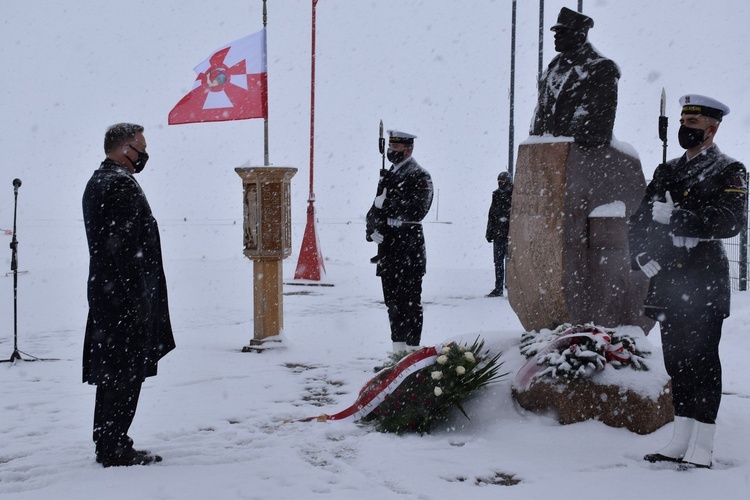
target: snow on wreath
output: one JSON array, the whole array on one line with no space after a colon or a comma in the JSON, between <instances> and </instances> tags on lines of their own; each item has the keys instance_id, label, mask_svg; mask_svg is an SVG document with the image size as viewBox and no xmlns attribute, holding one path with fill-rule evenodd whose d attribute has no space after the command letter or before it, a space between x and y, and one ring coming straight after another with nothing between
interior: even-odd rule
<instances>
[{"instance_id":1,"label":"snow on wreath","mask_svg":"<svg viewBox=\"0 0 750 500\"><path fill-rule=\"evenodd\" d=\"M392 432L400 434L407 432L429 433L434 423L444 419L449 411L454 407L458 408L465 417L469 417L462 405L476 391L507 375L497 373L502 365L498 361L502 353L490 358L489 351L484 348L484 342L478 339L470 346L454 343L425 347L413 352L404 351L392 354L386 366L367 382L352 406L336 414L307 418L299 421L312 421L346 420L372 423L380 432Z\"/></svg>"},{"instance_id":2,"label":"snow on wreath","mask_svg":"<svg viewBox=\"0 0 750 500\"><path fill-rule=\"evenodd\" d=\"M522 336L520 347L521 352L529 361L518 374L517 380L523 380L522 385L528 386L533 378L547 378L571 381L584 378L590 378L609 364L618 369L628 365L637 370L649 370L643 358L650 356L651 352L639 350L635 338L588 323L583 325L564 324L552 331L547 330L542 333L528 332ZM526 369L528 375L521 374Z\"/></svg>"}]
</instances>

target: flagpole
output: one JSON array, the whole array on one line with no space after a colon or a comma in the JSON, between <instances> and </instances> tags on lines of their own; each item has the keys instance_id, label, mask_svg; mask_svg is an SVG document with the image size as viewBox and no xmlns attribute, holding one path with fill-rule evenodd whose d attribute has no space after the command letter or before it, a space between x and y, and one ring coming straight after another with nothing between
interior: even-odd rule
<instances>
[{"instance_id":1,"label":"flagpole","mask_svg":"<svg viewBox=\"0 0 750 500\"><path fill-rule=\"evenodd\" d=\"M509 126L509 139L508 162L507 171L513 176L514 164L514 108L515 94L514 90L515 84L515 60L516 38L516 0L512 0L512 18L511 41L511 53L510 76L510 87Z\"/></svg>"},{"instance_id":2,"label":"flagpole","mask_svg":"<svg viewBox=\"0 0 750 500\"><path fill-rule=\"evenodd\" d=\"M325 267L319 245L317 234L315 217L314 170L314 151L315 85L316 33L316 8L318 0L311 0L312 7L311 26L311 94L310 117L309 178L309 193L306 225L297 266L294 277L295 280L305 280L317 282L321 282L321 277L325 272Z\"/></svg>"},{"instance_id":3,"label":"flagpole","mask_svg":"<svg viewBox=\"0 0 750 500\"><path fill-rule=\"evenodd\" d=\"M538 54L538 76L537 80L539 86L542 78L543 68L543 47L544 25L544 0L540 0L539 5L539 24L538 47L539 45Z\"/></svg>"},{"instance_id":4,"label":"flagpole","mask_svg":"<svg viewBox=\"0 0 750 500\"><path fill-rule=\"evenodd\" d=\"M316 12L317 0L312 0L311 36L311 94L310 117L310 136L309 159L309 197L308 201L311 207L315 200L314 191L314 130L315 108L315 62L316 40ZM308 212L311 210L308 207Z\"/></svg>"},{"instance_id":5,"label":"flagpole","mask_svg":"<svg viewBox=\"0 0 750 500\"><path fill-rule=\"evenodd\" d=\"M269 157L269 142L268 119L268 114L267 112L264 118L264 166L270 166ZM266 54L262 56L266 58L267 50L266 30L267 24L267 5L266 0L263 0L263 11L264 45ZM267 94L266 96L266 107L267 105Z\"/></svg>"}]
</instances>

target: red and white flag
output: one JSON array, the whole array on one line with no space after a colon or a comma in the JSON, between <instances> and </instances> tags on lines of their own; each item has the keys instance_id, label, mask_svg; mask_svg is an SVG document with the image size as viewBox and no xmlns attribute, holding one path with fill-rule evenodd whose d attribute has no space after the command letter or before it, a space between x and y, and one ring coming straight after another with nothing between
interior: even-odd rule
<instances>
[{"instance_id":1,"label":"red and white flag","mask_svg":"<svg viewBox=\"0 0 750 500\"><path fill-rule=\"evenodd\" d=\"M178 102L169 114L168 123L171 125L189 123L236 120L256 118L266 118L268 114L267 96L266 41L266 28L258 32L230 43L218 49L208 58L199 64L194 69L198 75L190 92Z\"/></svg>"}]
</instances>

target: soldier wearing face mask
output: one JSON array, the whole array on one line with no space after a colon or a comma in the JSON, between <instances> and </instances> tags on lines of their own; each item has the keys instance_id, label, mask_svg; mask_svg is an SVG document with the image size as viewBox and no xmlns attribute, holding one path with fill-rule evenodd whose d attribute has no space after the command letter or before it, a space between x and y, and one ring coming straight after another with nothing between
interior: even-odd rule
<instances>
[{"instance_id":1,"label":"soldier wearing face mask","mask_svg":"<svg viewBox=\"0 0 750 500\"><path fill-rule=\"evenodd\" d=\"M673 438L666 447L644 457L648 462L666 461L683 462L702 467L711 467L716 418L721 398L722 378L719 349L723 319L730 315L730 287L728 262L721 239L735 236L746 223L746 171L743 164L723 154L713 142L721 122L730 109L715 99L691 93L680 98L682 109L678 139L686 154L658 166L637 211L628 221L632 270L641 270L651 279L645 305L645 314L660 323L665 366L671 380L675 412Z\"/></svg>"},{"instance_id":2,"label":"soldier wearing face mask","mask_svg":"<svg viewBox=\"0 0 750 500\"><path fill-rule=\"evenodd\" d=\"M618 95L617 87L620 74L619 68L613 61L602 56L587 40L588 30L594 26L594 19L564 7L558 15L557 23L550 29L554 31L555 50L560 53L551 61L538 86L538 100L529 135L537 136L547 134L574 138L575 142L589 144L607 144L611 141L616 111Z\"/></svg>"},{"instance_id":3,"label":"soldier wearing face mask","mask_svg":"<svg viewBox=\"0 0 750 500\"><path fill-rule=\"evenodd\" d=\"M415 135L390 129L387 156L392 165L380 180L375 200L367 215L366 240L378 243L378 255L374 260L377 265L376 275L381 278L384 300L387 307L394 352L417 349L420 345L423 320L421 300L422 280L426 270L426 255L422 221L430 209L433 197L433 187L430 173L420 166L412 156Z\"/></svg>"}]
</instances>

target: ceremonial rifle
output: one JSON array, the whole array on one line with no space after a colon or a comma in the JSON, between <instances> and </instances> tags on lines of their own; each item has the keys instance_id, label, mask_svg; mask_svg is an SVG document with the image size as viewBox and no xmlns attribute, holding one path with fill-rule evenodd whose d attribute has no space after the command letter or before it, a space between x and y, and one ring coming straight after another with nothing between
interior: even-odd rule
<instances>
[{"instance_id":1,"label":"ceremonial rifle","mask_svg":"<svg viewBox=\"0 0 750 500\"><path fill-rule=\"evenodd\" d=\"M379 128L379 150L381 154L382 161L381 168L381 176L382 178L385 168L385 140L383 132L384 132L383 122L381 118Z\"/></svg>"},{"instance_id":2,"label":"ceremonial rifle","mask_svg":"<svg viewBox=\"0 0 750 500\"><path fill-rule=\"evenodd\" d=\"M383 122L381 118L379 126L379 150L381 154L381 166L378 185L376 192L376 197L382 193L384 181L387 174L385 166L385 161L386 153ZM381 211L373 205L368 212L366 216L366 234L369 242L372 231L377 231L384 222ZM382 246L378 243L378 254L370 259L371 263L376 263L381 259L380 251Z\"/></svg>"},{"instance_id":3,"label":"ceremonial rifle","mask_svg":"<svg viewBox=\"0 0 750 500\"><path fill-rule=\"evenodd\" d=\"M668 122L668 118L665 114L666 100L666 96L664 88L662 88L660 103L660 112L659 121L658 125L659 137L663 144L663 163L667 163L667 140Z\"/></svg>"}]
</instances>

